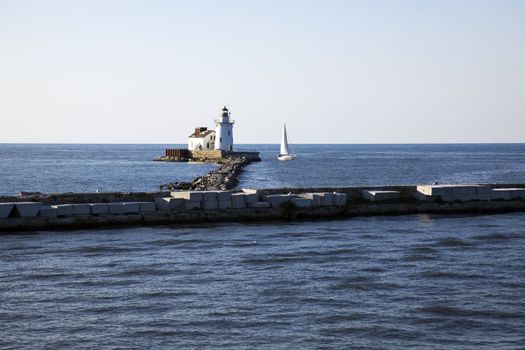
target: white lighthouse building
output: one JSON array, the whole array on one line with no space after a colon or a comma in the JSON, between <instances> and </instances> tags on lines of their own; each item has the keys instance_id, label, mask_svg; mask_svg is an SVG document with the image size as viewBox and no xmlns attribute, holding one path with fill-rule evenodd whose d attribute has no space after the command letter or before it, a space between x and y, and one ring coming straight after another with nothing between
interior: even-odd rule
<instances>
[{"instance_id":1,"label":"white lighthouse building","mask_svg":"<svg viewBox=\"0 0 525 350\"><path fill-rule=\"evenodd\" d=\"M233 151L233 128L234 120L231 119L229 110L224 106L222 113L220 118L215 120L216 127L215 150Z\"/></svg>"}]
</instances>

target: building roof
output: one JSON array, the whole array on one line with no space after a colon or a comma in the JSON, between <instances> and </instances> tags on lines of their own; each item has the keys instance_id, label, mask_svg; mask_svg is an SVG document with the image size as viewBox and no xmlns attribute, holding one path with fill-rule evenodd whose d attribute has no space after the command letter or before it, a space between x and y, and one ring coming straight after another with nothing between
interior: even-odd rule
<instances>
[{"instance_id":1,"label":"building roof","mask_svg":"<svg viewBox=\"0 0 525 350\"><path fill-rule=\"evenodd\" d=\"M205 130L205 131L197 133L194 132L194 133L189 136L189 138L203 138L215 132L214 130Z\"/></svg>"}]
</instances>

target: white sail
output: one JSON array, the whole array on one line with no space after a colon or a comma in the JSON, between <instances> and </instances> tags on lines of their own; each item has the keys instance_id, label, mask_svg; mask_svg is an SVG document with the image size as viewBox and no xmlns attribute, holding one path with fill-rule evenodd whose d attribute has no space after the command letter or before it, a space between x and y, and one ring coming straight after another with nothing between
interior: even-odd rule
<instances>
[{"instance_id":1,"label":"white sail","mask_svg":"<svg viewBox=\"0 0 525 350\"><path fill-rule=\"evenodd\" d=\"M286 128L285 124L283 127L283 128L281 144L280 149L280 155L287 155L289 154L287 137Z\"/></svg>"}]
</instances>

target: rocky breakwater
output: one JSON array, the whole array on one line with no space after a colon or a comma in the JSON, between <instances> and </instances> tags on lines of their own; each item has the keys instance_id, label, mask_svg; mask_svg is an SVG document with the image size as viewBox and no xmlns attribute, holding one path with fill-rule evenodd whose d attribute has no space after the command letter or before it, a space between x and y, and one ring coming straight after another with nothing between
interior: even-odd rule
<instances>
[{"instance_id":1,"label":"rocky breakwater","mask_svg":"<svg viewBox=\"0 0 525 350\"><path fill-rule=\"evenodd\" d=\"M251 161L244 157L242 158L226 158L218 163L220 166L216 169L211 171L204 176L195 178L191 183L174 183L164 184L160 186L160 190L165 191L170 191L183 189L184 190L188 190L188 189L201 191L220 190L227 190L234 189L239 181L239 177L243 170L243 167L251 163Z\"/></svg>"}]
</instances>

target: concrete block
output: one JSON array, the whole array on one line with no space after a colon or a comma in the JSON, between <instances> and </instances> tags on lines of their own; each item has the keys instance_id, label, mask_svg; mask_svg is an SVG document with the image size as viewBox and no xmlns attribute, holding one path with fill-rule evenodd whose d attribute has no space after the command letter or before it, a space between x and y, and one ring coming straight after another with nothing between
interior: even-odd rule
<instances>
[{"instance_id":1,"label":"concrete block","mask_svg":"<svg viewBox=\"0 0 525 350\"><path fill-rule=\"evenodd\" d=\"M230 191L217 191L218 199L220 201L230 201L232 196L232 192Z\"/></svg>"},{"instance_id":2,"label":"concrete block","mask_svg":"<svg viewBox=\"0 0 525 350\"><path fill-rule=\"evenodd\" d=\"M244 193L233 193L231 199L232 208L235 209L241 209L246 208L246 204L245 197Z\"/></svg>"},{"instance_id":3,"label":"concrete block","mask_svg":"<svg viewBox=\"0 0 525 350\"><path fill-rule=\"evenodd\" d=\"M509 199L513 200L516 199L525 199L525 188L509 188L508 191L508 195Z\"/></svg>"},{"instance_id":4,"label":"concrete block","mask_svg":"<svg viewBox=\"0 0 525 350\"><path fill-rule=\"evenodd\" d=\"M321 194L317 193L304 193L297 195L301 198L304 198L309 199L313 202L310 204L315 207L320 206L321 206L321 202L322 198L321 199Z\"/></svg>"},{"instance_id":5,"label":"concrete block","mask_svg":"<svg viewBox=\"0 0 525 350\"><path fill-rule=\"evenodd\" d=\"M271 206L269 202L251 202L253 203L248 203L247 206L249 208L270 208Z\"/></svg>"},{"instance_id":6,"label":"concrete block","mask_svg":"<svg viewBox=\"0 0 525 350\"><path fill-rule=\"evenodd\" d=\"M216 200L203 200L202 203L202 209L207 210L217 210L219 207L218 201Z\"/></svg>"},{"instance_id":7,"label":"concrete block","mask_svg":"<svg viewBox=\"0 0 525 350\"><path fill-rule=\"evenodd\" d=\"M375 202L390 200L395 200L399 199L400 195L400 191L384 191L366 190L362 190L361 192L364 199Z\"/></svg>"},{"instance_id":8,"label":"concrete block","mask_svg":"<svg viewBox=\"0 0 525 350\"><path fill-rule=\"evenodd\" d=\"M187 200L185 201L184 202L184 210L188 210L201 209L201 201L191 201Z\"/></svg>"},{"instance_id":9,"label":"concrete block","mask_svg":"<svg viewBox=\"0 0 525 350\"><path fill-rule=\"evenodd\" d=\"M473 195L478 193L478 189L481 187L477 185L454 185L450 187L454 188L453 189L455 194L469 195Z\"/></svg>"},{"instance_id":10,"label":"concrete block","mask_svg":"<svg viewBox=\"0 0 525 350\"><path fill-rule=\"evenodd\" d=\"M269 202L272 208L278 208L282 206L285 202L289 201L294 198L296 198L296 196L294 196L286 194L278 194L274 195L269 195L263 196L263 199L268 202Z\"/></svg>"},{"instance_id":11,"label":"concrete block","mask_svg":"<svg viewBox=\"0 0 525 350\"><path fill-rule=\"evenodd\" d=\"M56 205L50 206L57 209L57 216L60 217L71 216L75 215L75 205L73 204L63 204L59 205Z\"/></svg>"},{"instance_id":12,"label":"concrete block","mask_svg":"<svg viewBox=\"0 0 525 350\"><path fill-rule=\"evenodd\" d=\"M335 205L334 199L335 201L335 197L334 193L328 192L324 192L326 193L320 193L321 205L324 206L331 206Z\"/></svg>"},{"instance_id":13,"label":"concrete block","mask_svg":"<svg viewBox=\"0 0 525 350\"><path fill-rule=\"evenodd\" d=\"M15 205L13 204L15 203L0 203L0 218L8 218Z\"/></svg>"},{"instance_id":14,"label":"concrete block","mask_svg":"<svg viewBox=\"0 0 525 350\"><path fill-rule=\"evenodd\" d=\"M91 208L91 211L92 215L108 214L109 212L109 205L106 203L92 203L90 204Z\"/></svg>"},{"instance_id":15,"label":"concrete block","mask_svg":"<svg viewBox=\"0 0 525 350\"><path fill-rule=\"evenodd\" d=\"M156 206L154 202L141 202L140 204L139 202L140 208L140 212L143 213L151 213L156 211Z\"/></svg>"},{"instance_id":16,"label":"concrete block","mask_svg":"<svg viewBox=\"0 0 525 350\"><path fill-rule=\"evenodd\" d=\"M199 201L203 200L203 193L205 192L199 191L175 191L170 194L172 197L177 198L185 199L189 201Z\"/></svg>"},{"instance_id":17,"label":"concrete block","mask_svg":"<svg viewBox=\"0 0 525 350\"><path fill-rule=\"evenodd\" d=\"M109 203L108 207L109 209L109 213L112 214L124 214L126 213L124 205L122 202L111 202L113 203Z\"/></svg>"},{"instance_id":18,"label":"concrete block","mask_svg":"<svg viewBox=\"0 0 525 350\"><path fill-rule=\"evenodd\" d=\"M124 214L135 214L140 213L141 209L140 210L141 204L140 202L123 202L124 210Z\"/></svg>"},{"instance_id":19,"label":"concrete block","mask_svg":"<svg viewBox=\"0 0 525 350\"><path fill-rule=\"evenodd\" d=\"M291 198L291 202L295 204L296 206L301 208L310 207L312 206L312 200L307 198Z\"/></svg>"},{"instance_id":20,"label":"concrete block","mask_svg":"<svg viewBox=\"0 0 525 350\"><path fill-rule=\"evenodd\" d=\"M74 215L91 215L91 206L88 204L74 204Z\"/></svg>"},{"instance_id":21,"label":"concrete block","mask_svg":"<svg viewBox=\"0 0 525 350\"><path fill-rule=\"evenodd\" d=\"M153 199L155 200L156 209L162 211L178 211L183 209L184 208L184 204L186 200L179 198L168 197L164 197L162 198L157 198Z\"/></svg>"},{"instance_id":22,"label":"concrete block","mask_svg":"<svg viewBox=\"0 0 525 350\"><path fill-rule=\"evenodd\" d=\"M345 193L334 193L334 204L337 206L342 206L346 205L347 199L347 194Z\"/></svg>"},{"instance_id":23,"label":"concrete block","mask_svg":"<svg viewBox=\"0 0 525 350\"><path fill-rule=\"evenodd\" d=\"M58 214L58 209L50 206L42 206L39 214L41 217L50 218L57 218Z\"/></svg>"},{"instance_id":24,"label":"concrete block","mask_svg":"<svg viewBox=\"0 0 525 350\"><path fill-rule=\"evenodd\" d=\"M491 191L491 195L492 199L497 200L508 200L521 199L525 199L525 188L496 188Z\"/></svg>"},{"instance_id":25,"label":"concrete block","mask_svg":"<svg viewBox=\"0 0 525 350\"><path fill-rule=\"evenodd\" d=\"M232 207L232 201L230 197L230 200L222 200L218 201L219 210L220 209L231 209Z\"/></svg>"},{"instance_id":26,"label":"concrete block","mask_svg":"<svg viewBox=\"0 0 525 350\"><path fill-rule=\"evenodd\" d=\"M436 198L434 198L428 195L416 191L411 193L412 197L420 201L431 201Z\"/></svg>"},{"instance_id":27,"label":"concrete block","mask_svg":"<svg viewBox=\"0 0 525 350\"><path fill-rule=\"evenodd\" d=\"M14 210L16 211L16 216L21 217L33 217L37 216L42 206L42 203L38 202L14 202L15 206Z\"/></svg>"},{"instance_id":28,"label":"concrete block","mask_svg":"<svg viewBox=\"0 0 525 350\"><path fill-rule=\"evenodd\" d=\"M244 196L245 201L248 205L248 203L258 202L260 198L260 195L257 193L245 193Z\"/></svg>"},{"instance_id":29,"label":"concrete block","mask_svg":"<svg viewBox=\"0 0 525 350\"><path fill-rule=\"evenodd\" d=\"M485 186L481 185L477 187L477 194L480 195L490 195L493 189L487 186Z\"/></svg>"},{"instance_id":30,"label":"concrete block","mask_svg":"<svg viewBox=\"0 0 525 350\"><path fill-rule=\"evenodd\" d=\"M242 188L242 192L249 194L257 194L258 192L258 190L256 189L250 189Z\"/></svg>"},{"instance_id":31,"label":"concrete block","mask_svg":"<svg viewBox=\"0 0 525 350\"><path fill-rule=\"evenodd\" d=\"M202 193L202 200L205 201L217 201L218 199L218 191L205 191L203 192Z\"/></svg>"}]
</instances>

